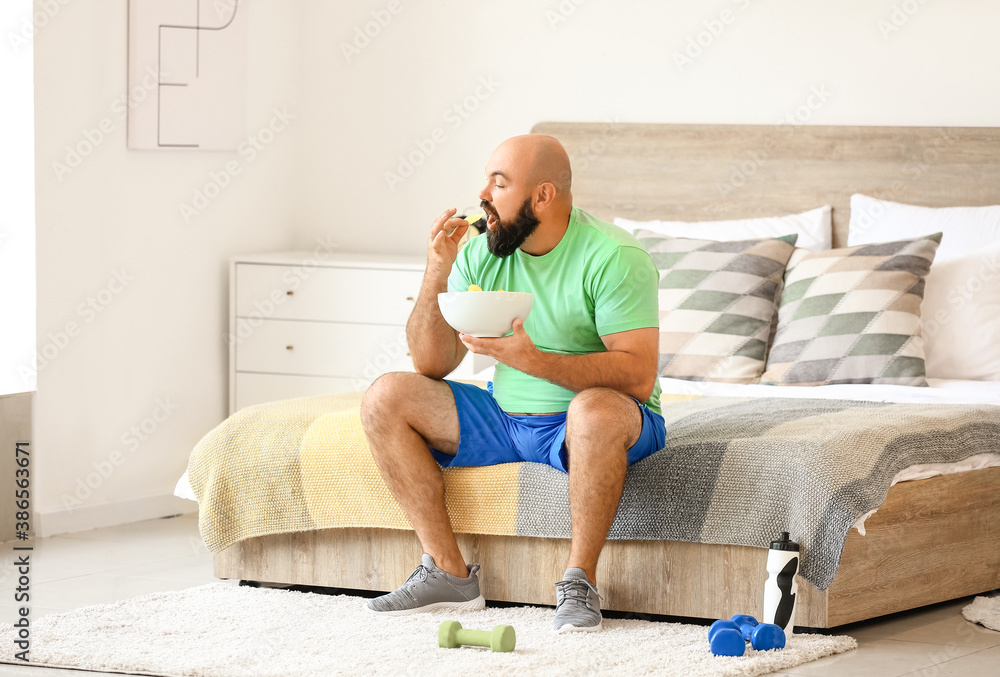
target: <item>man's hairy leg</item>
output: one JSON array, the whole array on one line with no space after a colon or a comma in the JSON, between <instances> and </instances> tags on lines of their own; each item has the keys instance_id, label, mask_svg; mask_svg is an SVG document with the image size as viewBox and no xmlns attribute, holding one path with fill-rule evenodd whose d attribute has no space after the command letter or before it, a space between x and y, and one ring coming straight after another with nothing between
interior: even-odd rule
<instances>
[{"instance_id":1,"label":"man's hairy leg","mask_svg":"<svg viewBox=\"0 0 1000 677\"><path fill-rule=\"evenodd\" d=\"M606 388L593 388L581 392L571 402L567 415L566 445L568 452L569 489L572 537L571 548L567 568L581 568L596 585L596 566L615 516L623 489L627 467L627 451L638 439L642 429L642 416L634 400L618 391Z\"/></svg>"},{"instance_id":2,"label":"man's hairy leg","mask_svg":"<svg viewBox=\"0 0 1000 677\"><path fill-rule=\"evenodd\" d=\"M361 408L362 421L374 459L384 480L411 523L425 552L433 557L437 567L462 579L469 575L456 541L446 509L441 469L428 448L428 443L435 449L452 455L457 452L460 431L455 401L450 388L446 383L414 373L400 372L386 374L375 381L365 394Z\"/></svg>"}]
</instances>

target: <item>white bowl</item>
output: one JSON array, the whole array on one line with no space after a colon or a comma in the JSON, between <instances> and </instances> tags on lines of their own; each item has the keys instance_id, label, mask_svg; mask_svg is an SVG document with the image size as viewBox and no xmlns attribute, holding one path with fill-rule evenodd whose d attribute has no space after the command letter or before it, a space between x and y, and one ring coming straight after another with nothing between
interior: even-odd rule
<instances>
[{"instance_id":1,"label":"white bowl","mask_svg":"<svg viewBox=\"0 0 1000 677\"><path fill-rule=\"evenodd\" d=\"M448 324L458 331L477 337L501 337L511 333L513 320L519 318L526 319L530 312L533 304L533 294L527 293L500 291L467 291L438 293L438 301L441 312Z\"/></svg>"}]
</instances>

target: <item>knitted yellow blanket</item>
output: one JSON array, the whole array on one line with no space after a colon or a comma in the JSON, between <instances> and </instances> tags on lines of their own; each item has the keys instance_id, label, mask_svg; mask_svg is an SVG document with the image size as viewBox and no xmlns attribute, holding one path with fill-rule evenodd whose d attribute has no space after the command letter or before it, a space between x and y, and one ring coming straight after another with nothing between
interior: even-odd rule
<instances>
[{"instance_id":1,"label":"knitted yellow blanket","mask_svg":"<svg viewBox=\"0 0 1000 677\"><path fill-rule=\"evenodd\" d=\"M410 529L410 524L380 477L368 447L361 424L359 408L362 392L339 395L294 399L253 406L237 412L204 437L193 450L188 469L190 482L200 505L200 532L209 550L215 553L242 539L265 535L315 529L355 527ZM519 462L488 467L443 469L448 507L454 530L461 532L502 535L515 534Z\"/></svg>"}]
</instances>

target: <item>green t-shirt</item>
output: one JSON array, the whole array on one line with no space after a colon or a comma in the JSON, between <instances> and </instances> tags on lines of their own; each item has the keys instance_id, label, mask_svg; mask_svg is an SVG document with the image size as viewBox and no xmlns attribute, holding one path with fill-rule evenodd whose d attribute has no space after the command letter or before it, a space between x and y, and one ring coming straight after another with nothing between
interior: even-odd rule
<instances>
[{"instance_id":1,"label":"green t-shirt","mask_svg":"<svg viewBox=\"0 0 1000 677\"><path fill-rule=\"evenodd\" d=\"M554 249L542 256L532 256L519 249L507 258L494 257L488 250L485 234L472 238L460 252L448 280L449 291L466 291L471 283L487 291L502 290L534 293L533 307L523 327L539 349L562 354L584 354L608 351L600 336L630 330L658 326L658 274L651 257L627 231L573 207L566 233ZM498 362L494 370L493 395L503 411L519 413L545 413L566 411L575 393L548 381L531 376ZM657 380L646 406L659 414L660 385Z\"/></svg>"}]
</instances>

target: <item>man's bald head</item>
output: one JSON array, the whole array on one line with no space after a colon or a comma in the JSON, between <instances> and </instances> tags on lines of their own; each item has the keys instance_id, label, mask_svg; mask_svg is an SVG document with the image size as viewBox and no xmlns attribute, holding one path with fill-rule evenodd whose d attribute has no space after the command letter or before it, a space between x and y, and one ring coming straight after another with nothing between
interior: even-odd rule
<instances>
[{"instance_id":1,"label":"man's bald head","mask_svg":"<svg viewBox=\"0 0 1000 677\"><path fill-rule=\"evenodd\" d=\"M493 158L504 161L512 167L511 171L523 174L523 181L526 188L531 189L545 182L551 183L560 197L567 197L571 194L572 174L568 155L560 142L552 136L540 134L528 134L509 138L494 151Z\"/></svg>"},{"instance_id":2,"label":"man's bald head","mask_svg":"<svg viewBox=\"0 0 1000 677\"><path fill-rule=\"evenodd\" d=\"M507 139L493 152L486 166L487 183L479 195L482 207L487 215L488 247L493 256L504 257L510 255L519 248L531 255L540 255L554 248L567 229L572 211L571 174L569 158L561 143L550 135L528 134Z\"/></svg>"}]
</instances>

